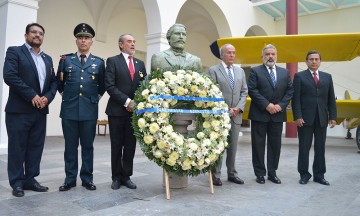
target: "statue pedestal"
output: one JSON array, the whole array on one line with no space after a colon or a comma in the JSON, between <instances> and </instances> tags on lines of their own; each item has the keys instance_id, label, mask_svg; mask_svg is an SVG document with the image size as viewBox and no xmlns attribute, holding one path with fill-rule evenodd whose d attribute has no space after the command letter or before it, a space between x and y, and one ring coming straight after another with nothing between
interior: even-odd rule
<instances>
[{"instance_id":1,"label":"statue pedestal","mask_svg":"<svg viewBox=\"0 0 360 216\"><path fill-rule=\"evenodd\" d=\"M174 130L179 133L183 135L187 135L189 132L187 128L187 127L193 123L191 122L196 120L196 118L195 114L190 114L176 113L173 115L174 125ZM185 188L188 186L188 176L179 176L175 174L170 172L168 175L170 188L176 189ZM164 177L164 185L165 183L165 175L163 175Z\"/></svg>"}]
</instances>

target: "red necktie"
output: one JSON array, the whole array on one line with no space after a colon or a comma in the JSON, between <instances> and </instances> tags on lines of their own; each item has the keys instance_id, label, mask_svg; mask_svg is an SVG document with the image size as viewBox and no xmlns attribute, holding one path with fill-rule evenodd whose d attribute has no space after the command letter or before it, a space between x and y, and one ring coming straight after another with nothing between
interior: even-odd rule
<instances>
[{"instance_id":1,"label":"red necktie","mask_svg":"<svg viewBox=\"0 0 360 216\"><path fill-rule=\"evenodd\" d=\"M314 80L317 87L319 81L317 76L315 71L313 74L314 76Z\"/></svg>"},{"instance_id":2,"label":"red necktie","mask_svg":"<svg viewBox=\"0 0 360 216\"><path fill-rule=\"evenodd\" d=\"M134 80L134 72L135 74L134 66L132 60L132 56L129 55L128 57L129 59L129 68L131 79Z\"/></svg>"}]
</instances>

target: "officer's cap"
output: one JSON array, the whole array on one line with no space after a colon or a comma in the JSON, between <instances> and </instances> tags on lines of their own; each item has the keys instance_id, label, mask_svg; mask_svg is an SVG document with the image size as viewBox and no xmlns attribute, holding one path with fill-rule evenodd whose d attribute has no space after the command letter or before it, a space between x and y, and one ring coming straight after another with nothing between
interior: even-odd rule
<instances>
[{"instance_id":1,"label":"officer's cap","mask_svg":"<svg viewBox=\"0 0 360 216\"><path fill-rule=\"evenodd\" d=\"M81 23L77 25L74 30L74 33L73 33L75 37L89 37L93 38L95 36L95 32L93 28L89 25L85 23Z\"/></svg>"}]
</instances>

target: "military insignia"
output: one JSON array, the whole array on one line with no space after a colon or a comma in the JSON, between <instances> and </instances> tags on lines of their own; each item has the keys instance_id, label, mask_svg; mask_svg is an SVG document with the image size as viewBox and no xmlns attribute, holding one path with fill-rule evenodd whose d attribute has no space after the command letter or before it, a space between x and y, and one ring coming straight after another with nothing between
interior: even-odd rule
<instances>
[{"instance_id":1,"label":"military insignia","mask_svg":"<svg viewBox=\"0 0 360 216\"><path fill-rule=\"evenodd\" d=\"M90 59L94 61L96 59L93 57Z\"/></svg>"},{"instance_id":2,"label":"military insignia","mask_svg":"<svg viewBox=\"0 0 360 216\"><path fill-rule=\"evenodd\" d=\"M62 72L60 72L60 80L63 81L64 79L64 73Z\"/></svg>"},{"instance_id":3,"label":"military insignia","mask_svg":"<svg viewBox=\"0 0 360 216\"><path fill-rule=\"evenodd\" d=\"M72 56L71 59L75 59L75 56Z\"/></svg>"},{"instance_id":4,"label":"military insignia","mask_svg":"<svg viewBox=\"0 0 360 216\"><path fill-rule=\"evenodd\" d=\"M93 80L95 80L95 76L91 76Z\"/></svg>"},{"instance_id":5,"label":"military insignia","mask_svg":"<svg viewBox=\"0 0 360 216\"><path fill-rule=\"evenodd\" d=\"M136 64L139 62L135 61Z\"/></svg>"},{"instance_id":6,"label":"military insignia","mask_svg":"<svg viewBox=\"0 0 360 216\"><path fill-rule=\"evenodd\" d=\"M144 75L143 76L143 72L139 71L139 75L142 79Z\"/></svg>"},{"instance_id":7,"label":"military insignia","mask_svg":"<svg viewBox=\"0 0 360 216\"><path fill-rule=\"evenodd\" d=\"M94 68L98 65L95 64L90 65L92 66L92 69L96 69Z\"/></svg>"}]
</instances>

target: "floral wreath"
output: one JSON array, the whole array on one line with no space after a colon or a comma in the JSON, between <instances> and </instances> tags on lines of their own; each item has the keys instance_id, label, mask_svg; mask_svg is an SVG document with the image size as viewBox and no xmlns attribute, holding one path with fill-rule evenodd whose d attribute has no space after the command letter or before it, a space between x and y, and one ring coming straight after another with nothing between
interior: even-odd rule
<instances>
[{"instance_id":1,"label":"floral wreath","mask_svg":"<svg viewBox=\"0 0 360 216\"><path fill-rule=\"evenodd\" d=\"M216 84L209 78L196 72L190 71L178 70L175 72L167 71L165 72L155 71L145 78L136 92L134 100L136 105L132 123L135 135L140 144L142 150L149 159L154 161L168 172L171 172L181 176L195 176L201 173L205 173L212 169L224 151L228 144L227 140L231 126L228 107L223 98L222 93ZM174 131L172 116L176 113L199 113L196 117L196 126L193 137L187 137Z\"/></svg>"}]
</instances>

